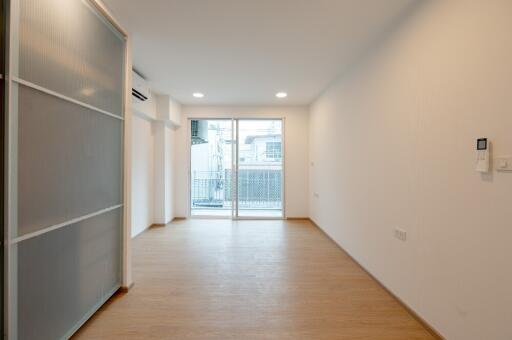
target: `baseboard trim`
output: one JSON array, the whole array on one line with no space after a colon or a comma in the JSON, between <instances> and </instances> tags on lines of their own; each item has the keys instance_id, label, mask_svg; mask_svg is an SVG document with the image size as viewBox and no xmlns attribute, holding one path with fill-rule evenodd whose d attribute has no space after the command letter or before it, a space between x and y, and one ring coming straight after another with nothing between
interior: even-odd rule
<instances>
[{"instance_id":1,"label":"baseboard trim","mask_svg":"<svg viewBox=\"0 0 512 340\"><path fill-rule=\"evenodd\" d=\"M151 228L152 225L150 225L146 227L135 235L131 237L133 238L131 239L135 239L136 238L145 232L150 228Z\"/></svg>"},{"instance_id":2,"label":"baseboard trim","mask_svg":"<svg viewBox=\"0 0 512 340\"><path fill-rule=\"evenodd\" d=\"M131 290L134 287L135 283L133 282L128 286L122 286L119 288L119 292L124 293L128 293L130 289Z\"/></svg>"},{"instance_id":3,"label":"baseboard trim","mask_svg":"<svg viewBox=\"0 0 512 340\"><path fill-rule=\"evenodd\" d=\"M132 236L132 239L134 239L141 235L150 229L154 227L163 227L167 225L165 224L158 223L154 223L148 226L144 229L137 233L136 235Z\"/></svg>"},{"instance_id":4,"label":"baseboard trim","mask_svg":"<svg viewBox=\"0 0 512 340\"><path fill-rule=\"evenodd\" d=\"M170 221L173 222L182 220L186 220L188 218L184 217L175 217Z\"/></svg>"},{"instance_id":5,"label":"baseboard trim","mask_svg":"<svg viewBox=\"0 0 512 340\"><path fill-rule=\"evenodd\" d=\"M310 221L310 218L308 217L286 217L286 220L297 221Z\"/></svg>"},{"instance_id":6,"label":"baseboard trim","mask_svg":"<svg viewBox=\"0 0 512 340\"><path fill-rule=\"evenodd\" d=\"M431 335L440 340L447 340L442 335L415 311L411 307L395 294L387 287L377 278L369 271L357 260L337 242L322 228L311 218L307 219L317 228L329 239L341 250L355 263L363 270L385 290L406 309L406 311L420 323Z\"/></svg>"}]
</instances>

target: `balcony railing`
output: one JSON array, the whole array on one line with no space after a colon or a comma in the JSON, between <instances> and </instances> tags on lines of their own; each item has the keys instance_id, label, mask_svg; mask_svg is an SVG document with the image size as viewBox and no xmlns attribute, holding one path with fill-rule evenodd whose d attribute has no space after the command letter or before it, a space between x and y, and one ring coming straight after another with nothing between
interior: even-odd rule
<instances>
[{"instance_id":1,"label":"balcony railing","mask_svg":"<svg viewBox=\"0 0 512 340\"><path fill-rule=\"evenodd\" d=\"M280 209L282 204L282 171L273 169L240 169L238 172L239 181L238 190L239 208L256 209ZM232 170L226 170L222 171L192 171L191 196L192 208L223 208L230 209L232 205L232 193L234 193L234 187L231 182L232 174Z\"/></svg>"}]
</instances>

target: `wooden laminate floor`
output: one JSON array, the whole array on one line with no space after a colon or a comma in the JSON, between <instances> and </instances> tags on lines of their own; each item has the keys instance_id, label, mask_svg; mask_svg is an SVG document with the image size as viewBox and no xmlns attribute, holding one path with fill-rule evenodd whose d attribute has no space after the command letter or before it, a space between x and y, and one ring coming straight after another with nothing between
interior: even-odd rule
<instances>
[{"instance_id":1,"label":"wooden laminate floor","mask_svg":"<svg viewBox=\"0 0 512 340\"><path fill-rule=\"evenodd\" d=\"M81 339L352 339L393 340L434 339L431 335L390 295L318 229L307 221L239 221L217 220L181 220L162 227L152 228L133 240L134 287L126 294L117 294L94 315L74 337Z\"/></svg>"}]
</instances>

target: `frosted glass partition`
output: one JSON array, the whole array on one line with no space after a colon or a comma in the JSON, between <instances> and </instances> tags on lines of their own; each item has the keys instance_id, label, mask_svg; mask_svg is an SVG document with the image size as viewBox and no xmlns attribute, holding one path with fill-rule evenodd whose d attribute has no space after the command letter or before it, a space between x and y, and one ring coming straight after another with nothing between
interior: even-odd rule
<instances>
[{"instance_id":1,"label":"frosted glass partition","mask_svg":"<svg viewBox=\"0 0 512 340\"><path fill-rule=\"evenodd\" d=\"M19 84L18 179L18 236L54 225L122 203L121 175L122 171L122 121L31 88Z\"/></svg>"},{"instance_id":2,"label":"frosted glass partition","mask_svg":"<svg viewBox=\"0 0 512 340\"><path fill-rule=\"evenodd\" d=\"M119 269L121 209L97 216L58 230L18 243L18 283L19 339L53 340L62 338L75 325L121 282Z\"/></svg>"},{"instance_id":3,"label":"frosted glass partition","mask_svg":"<svg viewBox=\"0 0 512 340\"><path fill-rule=\"evenodd\" d=\"M73 0L20 0L19 67L19 77L22 79L117 115L122 116L124 49L124 41L112 28L87 5L87 1Z\"/></svg>"},{"instance_id":4,"label":"frosted glass partition","mask_svg":"<svg viewBox=\"0 0 512 340\"><path fill-rule=\"evenodd\" d=\"M10 73L14 76L7 79L10 87L9 128L9 156L8 169L9 187L8 270L7 339L31 340L60 339L68 337L120 287L122 275L123 204L124 96L125 40L88 0L11 0L10 26Z\"/></svg>"}]
</instances>

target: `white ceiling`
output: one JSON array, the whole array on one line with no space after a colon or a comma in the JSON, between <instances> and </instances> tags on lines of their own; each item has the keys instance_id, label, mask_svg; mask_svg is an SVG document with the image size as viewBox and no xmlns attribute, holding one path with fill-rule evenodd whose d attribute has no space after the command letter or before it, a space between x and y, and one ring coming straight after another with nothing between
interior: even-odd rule
<instances>
[{"instance_id":1,"label":"white ceiling","mask_svg":"<svg viewBox=\"0 0 512 340\"><path fill-rule=\"evenodd\" d=\"M132 34L134 67L146 77L154 90L170 95L184 104L263 105L286 104L310 104L369 42L381 33L414 0L145 0L103 0L126 30ZM277 91L289 92L288 98L280 100L274 97ZM200 100L192 97L192 92L203 92L206 96Z\"/></svg>"}]
</instances>

